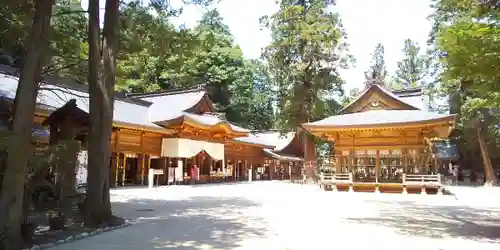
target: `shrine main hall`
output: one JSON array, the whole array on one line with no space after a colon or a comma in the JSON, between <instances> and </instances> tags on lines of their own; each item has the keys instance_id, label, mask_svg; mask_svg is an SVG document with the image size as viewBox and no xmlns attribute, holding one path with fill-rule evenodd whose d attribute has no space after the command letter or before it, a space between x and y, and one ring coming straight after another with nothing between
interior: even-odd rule
<instances>
[{"instance_id":1,"label":"shrine main hall","mask_svg":"<svg viewBox=\"0 0 500 250\"><path fill-rule=\"evenodd\" d=\"M328 183L337 189L346 189L358 191L409 192L436 192L440 187L440 177L438 173L440 163L436 153L434 144L448 137L454 125L455 115L431 112L429 108L430 103L422 88L407 89L399 91L391 91L383 85L376 82L372 82L365 85L365 89L355 98L335 115L318 121L303 124L302 127L314 135L331 143L333 150L327 161L334 173Z\"/></svg>"}]
</instances>

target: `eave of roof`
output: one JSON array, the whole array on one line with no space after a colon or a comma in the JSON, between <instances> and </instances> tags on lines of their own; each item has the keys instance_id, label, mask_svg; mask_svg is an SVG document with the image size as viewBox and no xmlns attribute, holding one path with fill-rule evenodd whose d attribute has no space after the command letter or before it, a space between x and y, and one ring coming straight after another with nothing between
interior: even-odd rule
<instances>
[{"instance_id":1,"label":"eave of roof","mask_svg":"<svg viewBox=\"0 0 500 250\"><path fill-rule=\"evenodd\" d=\"M452 126L456 118L456 115L444 115L417 110L371 110L369 111L332 116L316 122L302 124L302 127L310 131L315 131L339 129L359 128L400 127L419 126L440 125L447 124Z\"/></svg>"},{"instance_id":2,"label":"eave of roof","mask_svg":"<svg viewBox=\"0 0 500 250\"><path fill-rule=\"evenodd\" d=\"M114 126L125 126L131 129L136 129L146 131L152 131L160 133L169 133L171 132L149 121L148 102L118 98L115 95L113 115ZM44 83L38 94L37 101L38 108L37 115L43 116L47 116L53 111L62 106L68 101L76 98L78 107L88 113L89 103L88 93L74 88L69 88L60 84ZM18 83L18 77L12 74L5 73L5 71L1 71L0 76L0 97L11 101L15 96Z\"/></svg>"},{"instance_id":3,"label":"eave of roof","mask_svg":"<svg viewBox=\"0 0 500 250\"><path fill-rule=\"evenodd\" d=\"M203 85L199 85L195 87L183 88L178 88L166 90L157 91L145 93L127 93L127 96L135 98L153 97L171 95L185 94L186 93L195 92L206 91L205 87Z\"/></svg>"},{"instance_id":4,"label":"eave of roof","mask_svg":"<svg viewBox=\"0 0 500 250\"><path fill-rule=\"evenodd\" d=\"M126 96L134 100L142 100L147 101L154 104L154 101L150 101L160 98L171 98L175 96L180 96L182 99L185 95L189 95L191 93L204 93L200 97L197 102L191 105L185 106L176 110L181 111L185 111L199 103L201 100L205 100L213 111L213 104L209 97L208 98L207 91L205 85L199 85L195 87L185 88L180 88L165 90L158 91L145 93L127 93Z\"/></svg>"},{"instance_id":5,"label":"eave of roof","mask_svg":"<svg viewBox=\"0 0 500 250\"><path fill-rule=\"evenodd\" d=\"M276 148L275 147L274 145L267 144L259 139L258 137L251 133L244 137L239 137L232 140L236 142L237 143L244 143L252 145L256 145L260 147L272 149Z\"/></svg>"},{"instance_id":6,"label":"eave of roof","mask_svg":"<svg viewBox=\"0 0 500 250\"><path fill-rule=\"evenodd\" d=\"M140 98L140 100L144 100L153 103L149 108L149 119L155 123L175 119L183 115L183 112L188 110L192 108L201 102L206 96L206 91L199 89L195 90L182 92L183 93L177 92L174 95L170 92L161 93L138 95L133 95L139 97L132 97L135 98Z\"/></svg>"},{"instance_id":7,"label":"eave of roof","mask_svg":"<svg viewBox=\"0 0 500 250\"><path fill-rule=\"evenodd\" d=\"M269 156L278 160L289 161L296 161L300 162L304 161L304 159L300 157L295 156L286 154L272 150L268 149L263 149L264 153Z\"/></svg>"},{"instance_id":8,"label":"eave of roof","mask_svg":"<svg viewBox=\"0 0 500 250\"><path fill-rule=\"evenodd\" d=\"M237 137L242 137L247 136L250 130L239 127L219 118L215 116L209 115L201 115L193 114L186 112L181 112L180 115L170 119L161 121L154 122L163 126L168 127L172 125L179 125L183 123L191 126L209 130L218 127L222 127L226 129L230 133Z\"/></svg>"},{"instance_id":9,"label":"eave of roof","mask_svg":"<svg viewBox=\"0 0 500 250\"><path fill-rule=\"evenodd\" d=\"M413 105L412 104L405 101L395 94L389 90L382 86L378 84L372 84L368 87L361 93L352 101L341 109L337 114L342 114L346 113L347 109L348 109L362 99L362 97L366 95L369 91L377 91L377 90L384 94L390 98L398 102L404 106L411 110L420 110L420 108Z\"/></svg>"},{"instance_id":10,"label":"eave of roof","mask_svg":"<svg viewBox=\"0 0 500 250\"><path fill-rule=\"evenodd\" d=\"M273 151L277 152L282 150L286 148L292 142L295 137L295 132L289 132L285 134L283 134L279 132L272 131L268 131L268 132L255 133L253 134L257 139L265 144L269 145L274 146L274 150Z\"/></svg>"}]
</instances>

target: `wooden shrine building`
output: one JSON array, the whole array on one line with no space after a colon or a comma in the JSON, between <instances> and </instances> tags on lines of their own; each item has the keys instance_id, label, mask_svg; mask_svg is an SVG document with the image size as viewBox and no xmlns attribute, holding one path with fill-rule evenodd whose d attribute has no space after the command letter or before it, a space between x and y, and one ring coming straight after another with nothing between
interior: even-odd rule
<instances>
[{"instance_id":1,"label":"wooden shrine building","mask_svg":"<svg viewBox=\"0 0 500 250\"><path fill-rule=\"evenodd\" d=\"M242 141L247 141L255 144L259 142L272 146L263 149L265 164L260 166L266 179L277 180L295 180L303 178L303 170L306 165L316 161L316 149L311 137L305 131L282 133L275 131L266 131L264 132L255 133L248 137L238 138L235 140Z\"/></svg>"},{"instance_id":2,"label":"wooden shrine building","mask_svg":"<svg viewBox=\"0 0 500 250\"><path fill-rule=\"evenodd\" d=\"M437 138L446 138L454 125L455 115L433 113L428 110L429 104L421 89L413 89L406 91L392 92L377 82L372 81L367 83L365 89L352 102L347 105L336 115L317 121L303 124L303 127L314 135L328 140L334 145L332 154L329 161L335 173L332 178L333 188L393 192L407 192L414 186L420 192L426 192L439 186L440 181L437 166L436 156L432 149L432 141Z\"/></svg>"},{"instance_id":3,"label":"wooden shrine building","mask_svg":"<svg viewBox=\"0 0 500 250\"><path fill-rule=\"evenodd\" d=\"M214 113L213 105L204 87L200 86L195 88L164 91L142 94L132 94L114 93L113 131L110 143L111 155L110 162L111 186L140 185L150 182L148 173L154 172L154 184L191 183L228 180L243 180L248 178L249 169L260 173L266 162L266 150L273 150L275 146L255 138L248 129L242 128L228 122L223 115ZM87 113L89 108L88 92L86 86L63 79L51 77L44 80L38 93L37 108L34 119L34 127L43 134L44 145L48 144L49 131L41 124L50 114L67 104L70 100L77 109ZM5 125L9 115L9 110L16 93L18 81L15 69L0 65L0 119ZM86 142L79 134L79 140Z\"/></svg>"},{"instance_id":4,"label":"wooden shrine building","mask_svg":"<svg viewBox=\"0 0 500 250\"><path fill-rule=\"evenodd\" d=\"M171 131L171 133L161 138L161 150L156 152L156 156L163 159L161 163L153 164L151 168L162 169L168 173L163 175L165 179L162 183L184 182L188 183L227 180L236 180L245 179L250 164L264 163L262 149L270 146L257 142L238 141L234 139L248 136L250 131L232 124L226 120L223 115L214 113L213 106L206 90L201 86L196 88L155 92L143 94L130 94L129 98L142 100L151 103L149 110L150 119L155 123Z\"/></svg>"}]
</instances>

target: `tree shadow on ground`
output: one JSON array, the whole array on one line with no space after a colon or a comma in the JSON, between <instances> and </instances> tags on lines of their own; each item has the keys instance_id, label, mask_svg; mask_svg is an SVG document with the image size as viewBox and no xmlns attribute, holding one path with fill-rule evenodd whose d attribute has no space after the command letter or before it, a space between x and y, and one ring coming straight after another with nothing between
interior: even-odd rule
<instances>
[{"instance_id":1,"label":"tree shadow on ground","mask_svg":"<svg viewBox=\"0 0 500 250\"><path fill-rule=\"evenodd\" d=\"M346 218L347 221L365 224L373 224L390 228L398 231L403 234L415 236L415 235L433 238L463 238L478 241L500 243L500 225L499 210L493 209L487 209L459 206L433 205L420 204L414 201L382 201L370 200L364 202L381 207L380 214L375 218Z\"/></svg>"},{"instance_id":2,"label":"tree shadow on ground","mask_svg":"<svg viewBox=\"0 0 500 250\"><path fill-rule=\"evenodd\" d=\"M132 221L134 225L123 229L97 236L92 238L92 245L97 244L93 249L105 249L109 250L118 249L122 250L129 249L178 249L183 250L206 249L232 249L240 247L243 240L249 238L264 239L266 232L266 221L251 216L252 209L260 205L244 198L210 197L198 196L179 200L132 199L125 201L113 203L113 209L117 215Z\"/></svg>"}]
</instances>

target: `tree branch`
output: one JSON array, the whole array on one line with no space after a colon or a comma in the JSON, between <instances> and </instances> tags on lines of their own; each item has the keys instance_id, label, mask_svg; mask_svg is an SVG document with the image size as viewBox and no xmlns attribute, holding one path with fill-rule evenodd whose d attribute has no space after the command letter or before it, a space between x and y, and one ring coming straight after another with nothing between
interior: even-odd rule
<instances>
[{"instance_id":1,"label":"tree branch","mask_svg":"<svg viewBox=\"0 0 500 250\"><path fill-rule=\"evenodd\" d=\"M72 10L70 11L62 11L54 14L53 17L55 17L63 15L77 14L82 13L87 13L87 11L83 10Z\"/></svg>"}]
</instances>

